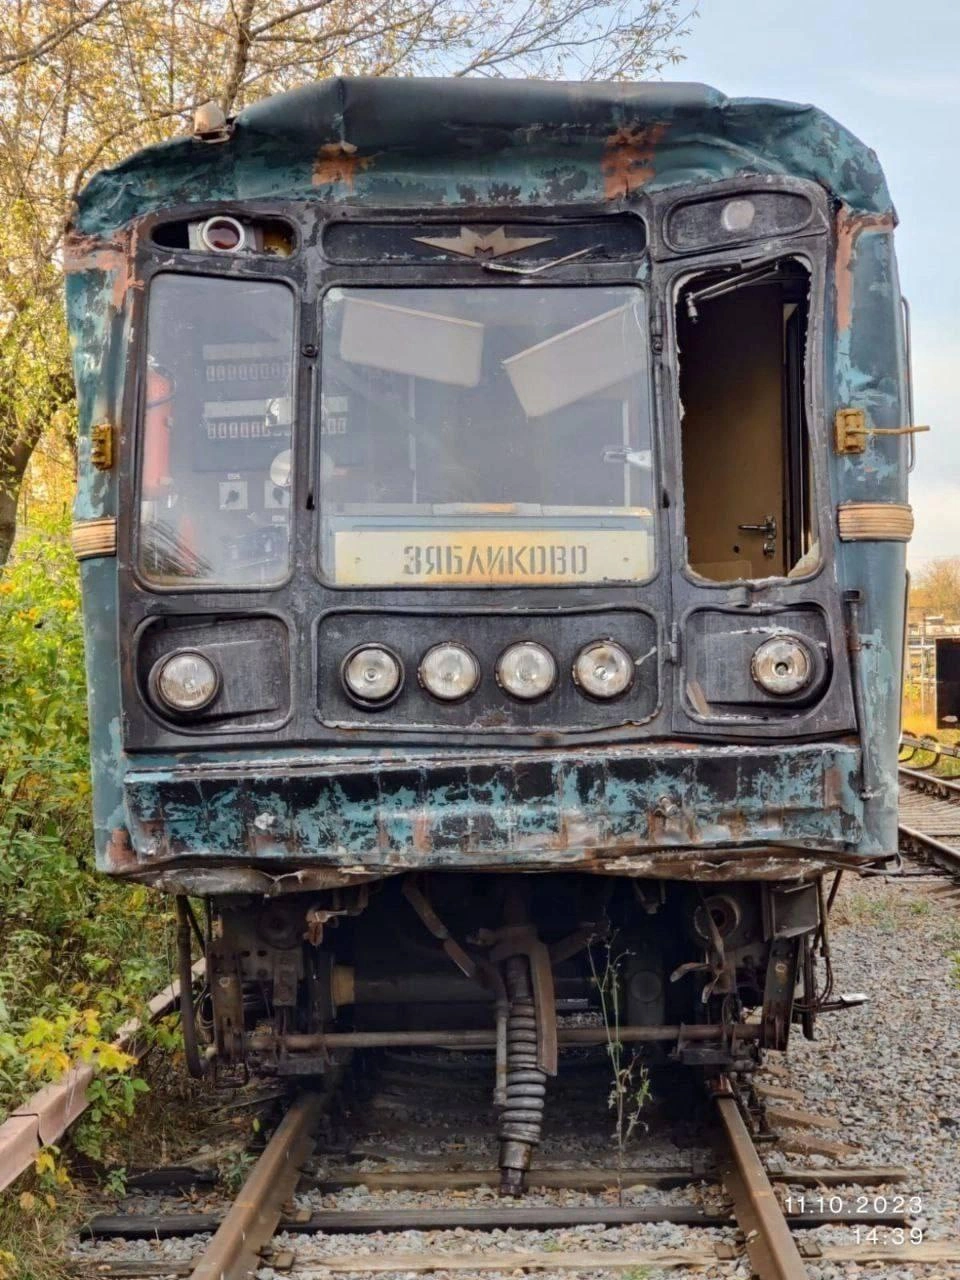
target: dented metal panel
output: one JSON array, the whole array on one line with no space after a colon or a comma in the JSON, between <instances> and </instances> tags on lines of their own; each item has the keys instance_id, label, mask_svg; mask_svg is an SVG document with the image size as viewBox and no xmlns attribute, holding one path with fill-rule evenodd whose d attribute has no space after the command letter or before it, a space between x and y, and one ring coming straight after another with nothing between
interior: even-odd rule
<instances>
[{"instance_id":1,"label":"dented metal panel","mask_svg":"<svg viewBox=\"0 0 960 1280\"><path fill-rule=\"evenodd\" d=\"M806 192L817 217L798 231L814 272L820 310L814 407L828 425L839 407L863 408L870 426L905 425L904 365L890 198L874 154L815 107L726 97L701 85L574 85L336 79L259 104L240 114L222 144L182 138L148 149L93 179L79 199L68 255L68 311L80 405L78 520L118 519L118 556L83 560L97 857L104 870L203 892L269 892L287 876L305 888L324 888L420 865L568 867L641 876L742 874L796 874L797 864L777 851L739 864L704 851L787 846L847 855L891 853L896 847L895 766L904 572L904 546L889 542L840 543L829 549L823 573L808 584L714 590L712 603L762 614L802 601L827 609L835 667L830 716L818 713L788 730L757 720L747 730L682 722L683 746L667 695L648 724L569 736L561 750L552 725L531 743L453 739L440 751L436 729L395 753L382 730L321 732L311 705L301 704L282 733L194 740L152 715L136 685L135 627L153 614L224 612L223 594L130 603L133 486L131 478L142 298L151 273L184 263L148 244L138 219L253 201L275 211L289 205L315 252L324 217L406 210L410 218L483 216L484 235L528 212L627 212L649 222L650 253L627 268L651 293L652 346L663 352L666 287L683 265L660 229L669 209L703 194L760 186ZM906 502L906 445L902 438L869 436L864 454L835 457L826 430L816 427L823 517L846 502ZM259 601L288 623L296 642L294 691L309 692L314 678L312 639L321 599L312 580ZM643 603L659 624L653 660L681 676L683 639L662 574ZM859 643L848 657L836 581L859 595ZM305 253L277 266L313 305L317 272ZM104 470L92 464L94 427L112 424L121 465ZM661 448L669 464L676 427L667 395L657 400ZM611 278L612 267L569 266L567 279L586 282ZM775 236L750 249L762 257L800 249ZM204 270L223 274L267 267L205 262ZM851 670L865 693L857 722L852 710ZM583 611L610 606L609 592L585 595ZM737 747L706 746L705 740L740 733ZM315 354L316 333L307 319L300 341ZM776 745L790 735L825 741ZM866 753L866 768L851 735L858 730ZM233 610L249 609L249 598L232 598Z\"/></svg>"},{"instance_id":2,"label":"dented metal panel","mask_svg":"<svg viewBox=\"0 0 960 1280\"><path fill-rule=\"evenodd\" d=\"M408 760L361 760L295 769L286 768L134 770L125 776L125 806L136 862L120 847L116 871L147 870L181 858L246 860L262 866L280 862L307 868L318 863L356 873L435 868L447 864L463 869L523 865L540 869L591 867L601 857L652 849L790 844L808 848L842 850L859 838L861 805L857 790L859 752L851 746L692 750L659 745L654 747L524 755L500 753L494 762L454 752Z\"/></svg>"},{"instance_id":3,"label":"dented metal panel","mask_svg":"<svg viewBox=\"0 0 960 1280\"><path fill-rule=\"evenodd\" d=\"M183 137L143 151L93 179L78 198L77 230L98 235L164 207L209 201L314 198L394 207L560 205L624 199L641 189L652 192L748 175L791 175L816 181L855 211L884 216L892 211L889 194L876 156L829 116L813 106L753 99L730 99L710 87L694 84L611 84L339 77L309 85L244 109L232 124L229 141L218 145Z\"/></svg>"}]
</instances>

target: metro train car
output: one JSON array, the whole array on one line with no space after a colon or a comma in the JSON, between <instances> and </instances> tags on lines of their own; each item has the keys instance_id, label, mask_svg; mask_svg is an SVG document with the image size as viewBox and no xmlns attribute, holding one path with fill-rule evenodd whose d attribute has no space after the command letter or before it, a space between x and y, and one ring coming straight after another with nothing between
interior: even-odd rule
<instances>
[{"instance_id":1,"label":"metro train car","mask_svg":"<svg viewBox=\"0 0 960 1280\"><path fill-rule=\"evenodd\" d=\"M564 1047L606 1041L599 1000L606 982L617 986L615 1037L667 1068L745 1072L844 1001L833 989L827 909L841 873L880 869L896 856L896 774L912 427L907 328L894 255L895 213L875 154L814 106L727 97L705 85L335 78L268 99L227 120L213 107L199 111L195 129L96 175L79 197L69 233L67 295L81 422L74 542L83 582L98 868L177 897L181 974L203 950L207 986L183 1011L184 1049L191 1072L303 1077L323 1073L348 1047L417 1045L490 1050L504 1192L520 1193Z\"/></svg>"}]
</instances>

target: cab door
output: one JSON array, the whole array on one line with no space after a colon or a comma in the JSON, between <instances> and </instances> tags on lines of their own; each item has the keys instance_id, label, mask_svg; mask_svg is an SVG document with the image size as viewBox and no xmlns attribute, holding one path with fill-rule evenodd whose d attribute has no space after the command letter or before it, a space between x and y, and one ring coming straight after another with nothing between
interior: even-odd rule
<instances>
[{"instance_id":1,"label":"cab door","mask_svg":"<svg viewBox=\"0 0 960 1280\"><path fill-rule=\"evenodd\" d=\"M682 460L688 563L695 574L716 582L781 576L787 572L784 487L785 453L784 339L787 309L780 286L756 285L697 304L695 316L685 309L678 315L679 392L682 414Z\"/></svg>"}]
</instances>

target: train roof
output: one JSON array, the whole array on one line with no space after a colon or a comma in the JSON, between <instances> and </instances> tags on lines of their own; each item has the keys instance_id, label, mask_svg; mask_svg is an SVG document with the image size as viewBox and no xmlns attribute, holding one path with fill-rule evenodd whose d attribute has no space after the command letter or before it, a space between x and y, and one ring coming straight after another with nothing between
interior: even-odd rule
<instances>
[{"instance_id":1,"label":"train roof","mask_svg":"<svg viewBox=\"0 0 960 1280\"><path fill-rule=\"evenodd\" d=\"M509 80L339 77L319 81L254 104L232 120L228 140L212 143L185 135L144 149L94 177L79 195L73 225L81 233L105 235L134 219L169 207L225 201L310 199L378 207L589 205L650 191L752 175L787 175L814 180L853 211L892 214L890 195L876 154L817 107L773 100L728 97L708 86L692 83L618 83Z\"/></svg>"}]
</instances>

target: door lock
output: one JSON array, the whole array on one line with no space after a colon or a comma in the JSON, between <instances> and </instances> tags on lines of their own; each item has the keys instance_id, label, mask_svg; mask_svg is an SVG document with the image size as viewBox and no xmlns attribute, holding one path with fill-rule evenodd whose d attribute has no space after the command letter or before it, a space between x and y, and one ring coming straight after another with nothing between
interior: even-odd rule
<instances>
[{"instance_id":1,"label":"door lock","mask_svg":"<svg viewBox=\"0 0 960 1280\"><path fill-rule=\"evenodd\" d=\"M748 523L738 524L738 529L747 532L756 532L764 535L764 541L762 549L764 557L773 558L776 553L776 541L778 530L777 521L775 515L767 515L763 523L752 524Z\"/></svg>"}]
</instances>

